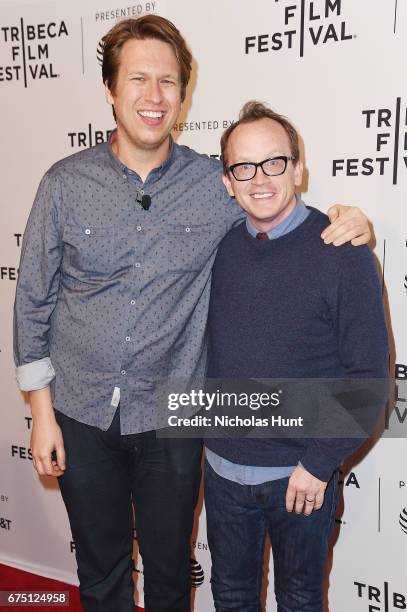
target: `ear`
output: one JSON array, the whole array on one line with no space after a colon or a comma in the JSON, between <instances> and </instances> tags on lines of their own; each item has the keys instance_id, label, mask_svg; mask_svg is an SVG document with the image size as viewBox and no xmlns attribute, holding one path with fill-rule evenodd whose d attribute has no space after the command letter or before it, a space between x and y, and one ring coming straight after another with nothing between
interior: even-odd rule
<instances>
[{"instance_id":1,"label":"ear","mask_svg":"<svg viewBox=\"0 0 407 612\"><path fill-rule=\"evenodd\" d=\"M299 160L295 165L294 170L294 175L295 187L299 187L302 183L304 168L303 162Z\"/></svg>"},{"instance_id":2,"label":"ear","mask_svg":"<svg viewBox=\"0 0 407 612\"><path fill-rule=\"evenodd\" d=\"M234 197L236 197L235 196L232 184L230 180L229 175L228 173L222 175L222 180L228 192L229 196Z\"/></svg>"},{"instance_id":3,"label":"ear","mask_svg":"<svg viewBox=\"0 0 407 612\"><path fill-rule=\"evenodd\" d=\"M104 85L105 89L105 95L107 103L113 106L114 104L114 98L107 84L107 82L106 81Z\"/></svg>"}]
</instances>

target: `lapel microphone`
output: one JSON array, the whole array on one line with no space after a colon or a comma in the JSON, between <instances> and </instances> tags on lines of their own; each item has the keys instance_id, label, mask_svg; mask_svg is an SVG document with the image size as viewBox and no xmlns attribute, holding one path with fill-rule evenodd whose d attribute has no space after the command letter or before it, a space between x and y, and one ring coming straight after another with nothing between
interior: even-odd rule
<instances>
[{"instance_id":1,"label":"lapel microphone","mask_svg":"<svg viewBox=\"0 0 407 612\"><path fill-rule=\"evenodd\" d=\"M136 198L136 202L141 205L142 209L148 211L151 205L151 196L147 194L143 194L140 199L140 194L138 193Z\"/></svg>"}]
</instances>

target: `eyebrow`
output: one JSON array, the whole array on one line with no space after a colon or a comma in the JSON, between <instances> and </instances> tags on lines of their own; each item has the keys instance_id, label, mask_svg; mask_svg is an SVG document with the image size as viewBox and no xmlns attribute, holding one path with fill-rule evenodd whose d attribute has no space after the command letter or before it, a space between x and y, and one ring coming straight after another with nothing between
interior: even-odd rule
<instances>
[{"instance_id":1,"label":"eyebrow","mask_svg":"<svg viewBox=\"0 0 407 612\"><path fill-rule=\"evenodd\" d=\"M286 157L290 157L292 153L287 153L275 152L268 155L261 160L258 161L265 161L265 160L283 156ZM241 161L237 161L233 163L259 163L254 161L246 158L242 158Z\"/></svg>"},{"instance_id":2,"label":"eyebrow","mask_svg":"<svg viewBox=\"0 0 407 612\"><path fill-rule=\"evenodd\" d=\"M144 76L149 76L149 73L142 70L136 70L132 69L127 72L128 77L129 76L135 75ZM159 78L172 78L177 80L180 78L174 73L167 73L165 74L160 76Z\"/></svg>"}]
</instances>

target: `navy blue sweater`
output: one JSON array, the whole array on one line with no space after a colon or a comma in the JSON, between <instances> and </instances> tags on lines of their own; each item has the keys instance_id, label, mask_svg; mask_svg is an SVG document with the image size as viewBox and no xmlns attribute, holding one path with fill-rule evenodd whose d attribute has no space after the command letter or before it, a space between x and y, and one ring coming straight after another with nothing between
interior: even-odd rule
<instances>
[{"instance_id":1,"label":"navy blue sweater","mask_svg":"<svg viewBox=\"0 0 407 612\"><path fill-rule=\"evenodd\" d=\"M230 231L219 247L213 271L208 327L209 333L208 378L354 378L382 379L388 377L388 340L382 305L381 290L373 255L367 247L354 247L348 244L338 247L326 246L319 236L329 222L327 216L312 208L311 213L301 225L291 232L275 240L258 241L249 234L244 223ZM331 439L243 439L206 439L205 444L216 453L238 464L276 466L293 465L300 461L307 470L322 480L328 480L343 459L360 445L360 439L339 438Z\"/></svg>"}]
</instances>

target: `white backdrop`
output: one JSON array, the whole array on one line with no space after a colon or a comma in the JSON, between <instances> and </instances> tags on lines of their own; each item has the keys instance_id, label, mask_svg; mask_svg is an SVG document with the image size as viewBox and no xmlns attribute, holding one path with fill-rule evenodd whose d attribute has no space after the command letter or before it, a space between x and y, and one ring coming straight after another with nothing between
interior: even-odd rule
<instances>
[{"instance_id":1,"label":"white backdrop","mask_svg":"<svg viewBox=\"0 0 407 612\"><path fill-rule=\"evenodd\" d=\"M339 513L330 575L329 606L330 612L368 612L407 609L405 557L407 545L407 479L406 449L407 411L405 381L407 374L406 302L407 280L407 214L405 206L407 163L407 91L405 85L406 65L407 3L400 0L218 0L165 0L129 2L122 0L52 1L0 1L0 97L2 110L0 264L1 299L0 350L2 397L0 407L0 561L29 571L76 583L75 561L67 517L54 480L35 476L29 452L30 413L15 384L12 357L12 309L22 233L40 177L54 161L103 139L114 124L110 107L105 103L98 52L99 40L118 18L154 11L171 19L184 34L195 56L194 75L182 116L173 133L179 142L211 155L218 155L220 135L248 98L260 99L294 120L305 143L305 158L309 175L303 194L305 201L324 210L333 202L356 203L364 209L374 224L376 239L375 251L384 271L384 297L388 306L398 391L385 436L343 471L343 505ZM210 561L202 509L193 544L196 612L211 612ZM274 609L272 567L268 573L267 609ZM135 560L140 597L142 602L142 564Z\"/></svg>"}]
</instances>

